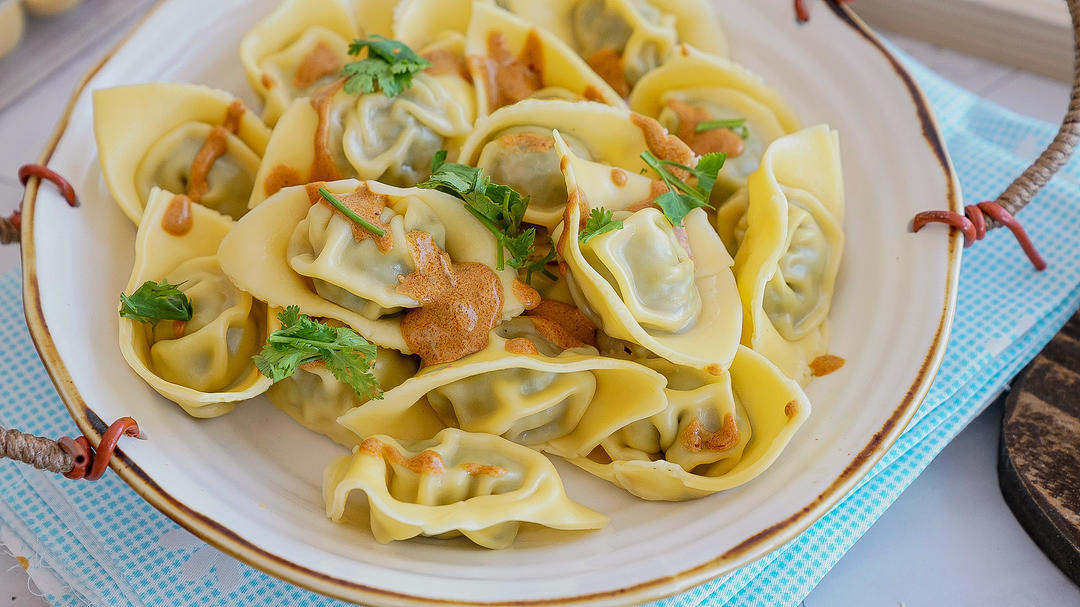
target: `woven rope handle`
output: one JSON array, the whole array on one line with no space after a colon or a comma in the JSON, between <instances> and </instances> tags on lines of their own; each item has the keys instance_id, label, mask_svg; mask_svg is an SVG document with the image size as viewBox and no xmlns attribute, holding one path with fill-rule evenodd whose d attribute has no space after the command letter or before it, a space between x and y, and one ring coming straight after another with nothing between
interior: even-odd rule
<instances>
[{"instance_id":1,"label":"woven rope handle","mask_svg":"<svg viewBox=\"0 0 1080 607\"><path fill-rule=\"evenodd\" d=\"M1067 0L1074 32L1074 72L1070 103L1061 127L1053 141L1037 160L1000 195L996 202L1014 215L1027 205L1069 160L1080 140L1080 0ZM995 220L991 227L999 227L1001 224Z\"/></svg>"},{"instance_id":2,"label":"woven rope handle","mask_svg":"<svg viewBox=\"0 0 1080 607\"><path fill-rule=\"evenodd\" d=\"M0 458L8 458L23 462L39 469L65 475L71 472L74 467L74 456L68 452L56 441L23 433L16 430L5 430L0 427Z\"/></svg>"}]
</instances>

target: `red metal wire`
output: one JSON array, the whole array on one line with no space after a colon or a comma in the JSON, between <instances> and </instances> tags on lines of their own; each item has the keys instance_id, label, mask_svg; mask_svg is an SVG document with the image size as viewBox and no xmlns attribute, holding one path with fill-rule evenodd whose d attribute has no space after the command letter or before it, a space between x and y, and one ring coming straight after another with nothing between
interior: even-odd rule
<instances>
[{"instance_id":1,"label":"red metal wire","mask_svg":"<svg viewBox=\"0 0 1080 607\"><path fill-rule=\"evenodd\" d=\"M1044 271L1048 264L1038 252L1030 238L1018 220L1002 206L995 202L987 201L965 207L965 215L950 211L933 210L916 214L912 226L915 233L929 223L942 223L961 230L965 237L965 248L969 247L975 242L983 239L987 232L985 215L989 216L1010 230L1037 271Z\"/></svg>"},{"instance_id":2,"label":"red metal wire","mask_svg":"<svg viewBox=\"0 0 1080 607\"><path fill-rule=\"evenodd\" d=\"M95 453L85 436L81 436L75 439L68 437L61 438L58 442L64 450L71 454L74 464L72 470L64 476L70 479L85 479L91 481L95 481L101 478L106 470L120 438L126 435L135 438L140 438L140 431L137 422L128 416L117 420L109 426L102 438Z\"/></svg>"}]
</instances>

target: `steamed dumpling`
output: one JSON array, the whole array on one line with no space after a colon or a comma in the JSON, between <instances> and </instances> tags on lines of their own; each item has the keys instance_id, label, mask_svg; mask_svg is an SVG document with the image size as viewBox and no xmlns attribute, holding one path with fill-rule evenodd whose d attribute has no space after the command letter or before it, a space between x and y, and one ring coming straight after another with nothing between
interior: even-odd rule
<instances>
[{"instance_id":1,"label":"steamed dumpling","mask_svg":"<svg viewBox=\"0 0 1080 607\"><path fill-rule=\"evenodd\" d=\"M749 174L757 169L766 147L775 139L800 129L799 121L780 95L747 69L723 58L707 55L687 45L675 50L665 63L642 79L630 97L630 106L633 111L658 119L663 126L682 139L699 155L716 152L727 153L727 159L716 186L714 200L722 200L744 185ZM705 121L743 120L741 127L711 129L697 133L698 126Z\"/></svg>"},{"instance_id":2,"label":"steamed dumpling","mask_svg":"<svg viewBox=\"0 0 1080 607\"><path fill-rule=\"evenodd\" d=\"M191 302L193 315L189 321L160 321L153 326L120 317L120 347L126 361L151 387L196 417L216 417L229 412L235 403L255 397L270 387L270 380L261 375L252 362L276 324L264 303L235 287L222 272L217 255L218 245L234 224L231 219L165 190L154 189L136 238L135 266L125 292L129 294L146 282L166 280L179 286ZM187 217L186 221L176 222L175 217Z\"/></svg>"},{"instance_id":3,"label":"steamed dumpling","mask_svg":"<svg viewBox=\"0 0 1080 607\"><path fill-rule=\"evenodd\" d=\"M346 0L286 0L245 35L240 46L240 56L252 87L264 101L263 119L273 127L294 99L310 96L316 90L338 77L344 65L349 61L348 44L361 34Z\"/></svg>"},{"instance_id":4,"label":"steamed dumpling","mask_svg":"<svg viewBox=\"0 0 1080 607\"><path fill-rule=\"evenodd\" d=\"M646 361L647 365L663 373L668 379L667 408L649 418L632 423L611 434L589 456L571 459L572 463L623 488L642 499L680 501L700 497L739 486L759 475L774 462L810 414L810 404L801 388L760 355L746 347L740 347L729 371L716 375L678 367L662 361Z\"/></svg>"},{"instance_id":5,"label":"steamed dumpling","mask_svg":"<svg viewBox=\"0 0 1080 607\"><path fill-rule=\"evenodd\" d=\"M741 308L731 266L733 262L702 209L696 209L684 218L684 227L675 229L660 211L648 204L652 181L639 175L626 175L620 185L612 183L608 167L576 158L557 136L570 195L564 221L553 234L574 300L608 336L635 344L677 364L718 373L727 368L735 354L740 338ZM624 228L603 233L582 243L579 235L591 208L605 207L623 222Z\"/></svg>"},{"instance_id":6,"label":"steamed dumpling","mask_svg":"<svg viewBox=\"0 0 1080 607\"><path fill-rule=\"evenodd\" d=\"M811 378L810 363L828 352L827 319L844 246L843 224L844 200L837 132L820 125L779 139L769 147L758 170L751 176L748 190L727 202L717 214L717 230L735 251L735 272L744 309L743 343L760 352L791 377L805 385Z\"/></svg>"},{"instance_id":7,"label":"steamed dumpling","mask_svg":"<svg viewBox=\"0 0 1080 607\"><path fill-rule=\"evenodd\" d=\"M530 318L512 320L516 327L495 329L487 348L453 363L427 367L395 389L385 393L383 399L354 409L340 418L340 423L358 435L372 432L393 433L408 439L429 438L444 427L457 427L467 431L494 434L522 444L569 457L587 454L605 437L627 423L657 413L664 405L662 376L631 362L598 356L594 347L566 340L549 326L525 327Z\"/></svg>"},{"instance_id":8,"label":"steamed dumpling","mask_svg":"<svg viewBox=\"0 0 1080 607\"><path fill-rule=\"evenodd\" d=\"M273 404L310 430L329 437L335 441L350 448L358 444L359 440L355 435L337 423L337 418L353 408L365 402L351 386L337 379L322 361L299 367L291 376L276 383L267 390L267 397ZM414 374L419 366L416 359L391 350L379 348L372 370L382 390L389 390L399 385Z\"/></svg>"},{"instance_id":9,"label":"steamed dumpling","mask_svg":"<svg viewBox=\"0 0 1080 607\"><path fill-rule=\"evenodd\" d=\"M298 305L305 315L340 320L377 345L429 358L448 354L451 349L482 349L492 325L520 314L525 308L515 288L517 272L509 266L497 270L498 244L494 236L455 197L431 189L402 189L372 181L345 180L283 189L251 211L223 241L220 254L224 271L237 285L276 306ZM348 207L385 232L383 238L341 217L317 192L322 185ZM457 323L459 317L440 306L457 309L465 321L446 343L435 328ZM464 294L477 299L463 302L459 309L448 299ZM463 271L478 279L475 284L463 279Z\"/></svg>"},{"instance_id":10,"label":"steamed dumpling","mask_svg":"<svg viewBox=\"0 0 1080 607\"><path fill-rule=\"evenodd\" d=\"M505 548L513 542L523 521L558 529L599 529L608 523L607 517L570 500L566 495L556 469L543 455L496 436L446 429L430 440L404 443L387 436L370 436L351 455L340 458L327 468L324 480L324 492L328 517L337 522L346 518L350 493L359 490L366 494L372 534L381 543L421 536L447 538L463 535L476 544L491 549Z\"/></svg>"},{"instance_id":11,"label":"steamed dumpling","mask_svg":"<svg viewBox=\"0 0 1080 607\"><path fill-rule=\"evenodd\" d=\"M184 194L194 201L236 219L244 215L270 135L269 129L237 99L226 93L198 85L161 83L123 86L94 91L94 127L103 173L112 195L125 214L138 224L151 191L157 187Z\"/></svg>"}]
</instances>

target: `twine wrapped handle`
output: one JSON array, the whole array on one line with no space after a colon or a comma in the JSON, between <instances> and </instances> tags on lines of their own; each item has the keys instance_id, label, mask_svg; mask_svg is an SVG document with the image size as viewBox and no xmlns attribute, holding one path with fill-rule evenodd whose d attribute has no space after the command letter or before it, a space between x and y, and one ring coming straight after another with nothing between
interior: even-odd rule
<instances>
[{"instance_id":1,"label":"twine wrapped handle","mask_svg":"<svg viewBox=\"0 0 1080 607\"><path fill-rule=\"evenodd\" d=\"M124 417L113 423L106 431L95 453L85 435L74 439L66 436L57 441L12 430L0 429L0 458L10 458L33 466L39 469L61 474L70 479L85 479L94 482L102 477L121 437L126 436L140 439L140 431L135 419Z\"/></svg>"},{"instance_id":2,"label":"twine wrapped handle","mask_svg":"<svg viewBox=\"0 0 1080 607\"><path fill-rule=\"evenodd\" d=\"M988 230L1004 226L1011 230L1037 271L1043 271L1047 266L1015 216L1021 210L1032 201L1041 190L1068 161L1080 140L1080 0L1067 0L1074 31L1074 77L1068 112L1057 135L1041 156L994 201L967 206L963 215L950 211L929 211L917 214L912 223L913 231L917 232L928 223L943 223L965 232L965 248L983 238Z\"/></svg>"}]
</instances>

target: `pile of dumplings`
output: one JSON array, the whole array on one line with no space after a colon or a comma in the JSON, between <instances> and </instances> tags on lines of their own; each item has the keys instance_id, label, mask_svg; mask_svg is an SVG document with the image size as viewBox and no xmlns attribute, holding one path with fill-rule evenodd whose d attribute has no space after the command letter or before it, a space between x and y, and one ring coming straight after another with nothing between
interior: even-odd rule
<instances>
[{"instance_id":1,"label":"pile of dumplings","mask_svg":"<svg viewBox=\"0 0 1080 607\"><path fill-rule=\"evenodd\" d=\"M364 497L376 540L463 536L488 549L510 546L523 522L559 529L601 529L609 519L569 498L549 456L558 457L645 500L696 499L749 482L773 463L811 412L804 385L838 365L828 351L828 314L843 247L844 201L837 133L824 125L804 129L781 97L754 74L729 60L717 17L707 0L287 0L245 35L239 51L251 85L264 104L260 116L229 93L194 84L140 84L93 91L95 129L104 177L118 205L138 227L129 292L148 281L180 283L194 314L182 329L120 318L120 346L127 363L155 390L198 418L216 417L261 394L301 424L352 450L326 467L324 490L328 517L343 522ZM306 365L274 384L252 364L288 305L321 322L352 329L379 348L373 368L384 394L367 402L320 364ZM439 151L530 198L524 221L536 230L534 257L551 261L532 276L503 263L502 241L453 195L416 185L428 179ZM402 94L349 93L340 85L351 42L378 34L402 42L431 63ZM708 207L694 208L677 227L653 201L667 189L641 157L644 152L692 167L701 155L727 153ZM371 238L313 192L319 186L339 197L370 202L387 235ZM585 219L597 208L607 209L622 227L584 239ZM739 128L698 129L704 121L730 121ZM486 279L465 284L467 270Z\"/></svg>"}]
</instances>

